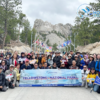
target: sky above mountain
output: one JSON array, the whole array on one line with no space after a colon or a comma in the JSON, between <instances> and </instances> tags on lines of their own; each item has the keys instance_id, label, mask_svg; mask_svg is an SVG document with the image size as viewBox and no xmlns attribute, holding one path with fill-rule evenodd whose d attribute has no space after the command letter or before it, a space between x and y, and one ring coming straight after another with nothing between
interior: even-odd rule
<instances>
[{"instance_id":1,"label":"sky above mountain","mask_svg":"<svg viewBox=\"0 0 100 100\"><path fill-rule=\"evenodd\" d=\"M53 24L63 23L64 24L69 23L73 25L74 25L75 19L75 18L77 15L77 10L79 6L85 3L88 4L91 2L96 2L96 0L23 0L22 9L24 14L25 13L27 15L27 19L31 22L30 23L32 27L34 25L34 21L37 19L40 19L44 21L47 21Z\"/></svg>"}]
</instances>

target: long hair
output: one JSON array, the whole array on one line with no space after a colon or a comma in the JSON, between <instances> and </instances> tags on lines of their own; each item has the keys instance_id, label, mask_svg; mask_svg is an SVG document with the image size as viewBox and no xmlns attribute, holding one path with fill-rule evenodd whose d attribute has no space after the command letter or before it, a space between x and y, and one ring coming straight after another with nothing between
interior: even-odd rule
<instances>
[{"instance_id":1,"label":"long hair","mask_svg":"<svg viewBox=\"0 0 100 100\"><path fill-rule=\"evenodd\" d=\"M97 74L97 73L95 69L93 66L90 70L90 73L88 74L92 74L91 69L92 70L95 70L95 72L93 74Z\"/></svg>"}]
</instances>

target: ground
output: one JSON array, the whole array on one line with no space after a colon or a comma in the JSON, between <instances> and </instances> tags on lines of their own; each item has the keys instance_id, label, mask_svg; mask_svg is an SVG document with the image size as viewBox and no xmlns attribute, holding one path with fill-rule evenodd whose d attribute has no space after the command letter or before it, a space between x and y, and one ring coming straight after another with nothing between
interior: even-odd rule
<instances>
[{"instance_id":1,"label":"ground","mask_svg":"<svg viewBox=\"0 0 100 100\"><path fill-rule=\"evenodd\" d=\"M98 94L94 92L90 93L90 89L86 89L82 87L17 87L19 88L11 89L10 89L6 92L0 92L0 100L100 100L100 94Z\"/></svg>"}]
</instances>

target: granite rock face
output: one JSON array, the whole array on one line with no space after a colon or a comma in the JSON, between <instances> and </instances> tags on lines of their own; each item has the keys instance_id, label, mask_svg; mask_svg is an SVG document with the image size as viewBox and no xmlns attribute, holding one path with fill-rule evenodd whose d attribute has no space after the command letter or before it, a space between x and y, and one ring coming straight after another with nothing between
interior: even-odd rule
<instances>
[{"instance_id":1,"label":"granite rock face","mask_svg":"<svg viewBox=\"0 0 100 100\"><path fill-rule=\"evenodd\" d=\"M50 23L46 21L45 22L40 19L36 19L34 23L34 27L42 38L45 42L45 44L48 39L51 45L52 45L56 43L59 44L60 42L60 44L64 42L66 37L70 34L71 34L72 25L70 24L66 24L64 25L60 23L55 25L53 25ZM45 41L44 38L44 34L45 36ZM43 36L41 36L42 33Z\"/></svg>"}]
</instances>

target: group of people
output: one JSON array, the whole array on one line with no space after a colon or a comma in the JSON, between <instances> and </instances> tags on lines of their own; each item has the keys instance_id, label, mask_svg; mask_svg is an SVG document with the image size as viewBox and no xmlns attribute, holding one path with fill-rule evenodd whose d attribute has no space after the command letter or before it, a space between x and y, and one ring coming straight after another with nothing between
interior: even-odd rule
<instances>
[{"instance_id":1,"label":"group of people","mask_svg":"<svg viewBox=\"0 0 100 100\"><path fill-rule=\"evenodd\" d=\"M20 76L21 70L28 70L45 69L64 69L78 69L82 70L82 86L85 86L86 88L91 87L91 91L94 90L96 92L100 93L100 86L94 82L97 75L98 76L100 77L100 54L96 55L96 54L91 55L87 53L82 54L79 52L74 53L73 51L68 52L64 52L62 53L58 51L54 52L46 53L34 53L33 51L29 53L23 52L20 55L16 50L12 55L11 52L8 51L4 54L2 51L0 54L0 91L5 91L10 88L12 88L12 89L19 86ZM90 79L92 80L87 80Z\"/></svg>"}]
</instances>

